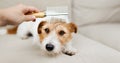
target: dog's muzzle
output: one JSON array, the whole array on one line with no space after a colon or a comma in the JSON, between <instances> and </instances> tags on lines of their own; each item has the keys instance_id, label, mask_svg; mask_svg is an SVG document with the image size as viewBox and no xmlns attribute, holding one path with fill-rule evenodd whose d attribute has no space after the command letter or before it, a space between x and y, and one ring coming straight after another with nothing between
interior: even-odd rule
<instances>
[{"instance_id":1,"label":"dog's muzzle","mask_svg":"<svg viewBox=\"0 0 120 63\"><path fill-rule=\"evenodd\" d=\"M46 44L46 50L48 51L52 51L54 49L54 45L52 44Z\"/></svg>"}]
</instances>

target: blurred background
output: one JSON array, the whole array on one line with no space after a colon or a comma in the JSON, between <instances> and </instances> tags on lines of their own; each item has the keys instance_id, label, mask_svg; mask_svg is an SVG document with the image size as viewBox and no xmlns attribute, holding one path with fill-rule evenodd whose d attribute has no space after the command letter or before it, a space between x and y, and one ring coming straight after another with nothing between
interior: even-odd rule
<instances>
[{"instance_id":1,"label":"blurred background","mask_svg":"<svg viewBox=\"0 0 120 63\"><path fill-rule=\"evenodd\" d=\"M13 6L18 4L22 4L34 6L38 8L43 10L47 8L45 7L52 6L68 6L70 3L69 4L70 0L63 0L65 1L59 0L46 0L48 1L44 0L0 0L0 8L3 8Z\"/></svg>"}]
</instances>

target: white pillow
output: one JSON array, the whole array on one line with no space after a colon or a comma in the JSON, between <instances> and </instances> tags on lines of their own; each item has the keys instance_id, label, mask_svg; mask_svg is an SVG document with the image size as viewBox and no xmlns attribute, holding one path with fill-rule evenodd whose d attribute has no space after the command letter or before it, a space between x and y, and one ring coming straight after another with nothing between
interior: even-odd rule
<instances>
[{"instance_id":1,"label":"white pillow","mask_svg":"<svg viewBox=\"0 0 120 63\"><path fill-rule=\"evenodd\" d=\"M72 13L71 18L72 16L72 22L73 20L76 24L77 22L77 25L81 25L93 23L98 22L106 22L110 21L108 22L115 21L120 21L120 5L119 7L120 3L120 0L72 0Z\"/></svg>"},{"instance_id":2,"label":"white pillow","mask_svg":"<svg viewBox=\"0 0 120 63\"><path fill-rule=\"evenodd\" d=\"M97 41L101 43L109 46L119 51L120 51L120 24L98 24L96 25L87 26L83 27L79 27L81 28L79 29L81 34L83 34L88 37Z\"/></svg>"}]
</instances>

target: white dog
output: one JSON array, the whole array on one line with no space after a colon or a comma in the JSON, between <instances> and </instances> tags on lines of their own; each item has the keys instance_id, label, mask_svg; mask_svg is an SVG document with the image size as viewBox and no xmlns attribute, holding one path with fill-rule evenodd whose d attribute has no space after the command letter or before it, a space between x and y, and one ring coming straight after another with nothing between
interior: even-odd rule
<instances>
[{"instance_id":1,"label":"white dog","mask_svg":"<svg viewBox=\"0 0 120 63\"><path fill-rule=\"evenodd\" d=\"M22 38L22 39L26 39L30 36L32 35L33 37L33 42L40 46L41 50L42 50L46 53L50 55L55 55L60 53L63 52L63 53L71 56L75 54L76 53L76 49L71 46L71 41L73 37L73 34L76 33L77 33L77 27L74 23L68 22L64 19L55 17L54 18L50 17L47 17L43 18L37 18L35 22L30 21L28 22L24 22L22 23L18 26L14 28L5 30L1 30L0 32L4 34L18 34L16 35Z\"/></svg>"}]
</instances>

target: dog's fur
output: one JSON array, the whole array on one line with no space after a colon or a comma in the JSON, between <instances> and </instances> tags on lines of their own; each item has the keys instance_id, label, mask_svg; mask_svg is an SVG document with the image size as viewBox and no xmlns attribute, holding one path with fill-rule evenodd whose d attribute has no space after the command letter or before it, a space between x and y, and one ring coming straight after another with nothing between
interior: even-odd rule
<instances>
[{"instance_id":1,"label":"dog's fur","mask_svg":"<svg viewBox=\"0 0 120 63\"><path fill-rule=\"evenodd\" d=\"M53 18L49 19L45 19L43 20L39 19L42 21L37 20L39 21L31 22L33 21L25 22L21 23L20 25L11 29L7 29L7 32L5 33L10 34L16 34L23 39L27 39L30 35L31 36L32 33L33 37L33 42L40 46L40 47L44 52L45 53L49 54L50 55L54 55L58 54L62 52L66 54L71 56L75 54L76 53L76 49L71 46L71 41L73 37L73 34L76 33L77 33L77 26L73 23L69 22L71 23L67 23L65 20L57 18ZM46 45L49 44L53 45L54 49L53 47L53 50L50 51L46 49Z\"/></svg>"}]
</instances>

